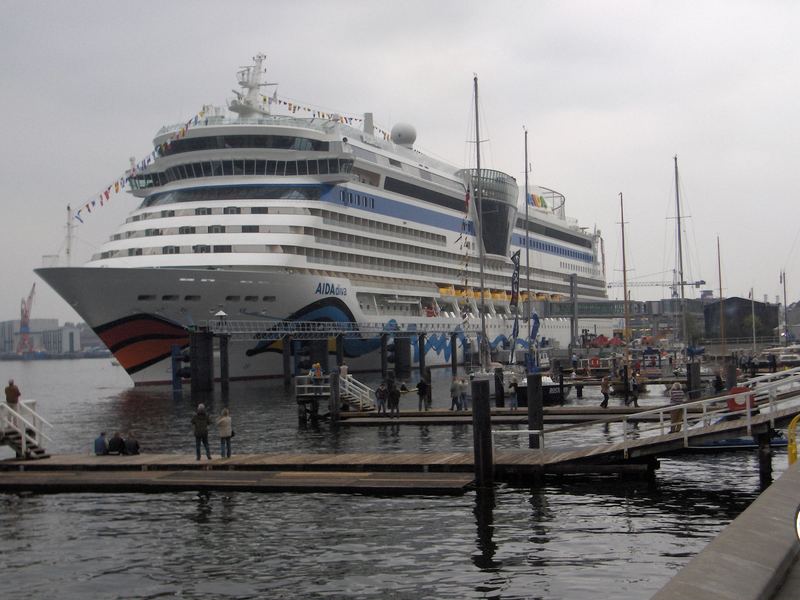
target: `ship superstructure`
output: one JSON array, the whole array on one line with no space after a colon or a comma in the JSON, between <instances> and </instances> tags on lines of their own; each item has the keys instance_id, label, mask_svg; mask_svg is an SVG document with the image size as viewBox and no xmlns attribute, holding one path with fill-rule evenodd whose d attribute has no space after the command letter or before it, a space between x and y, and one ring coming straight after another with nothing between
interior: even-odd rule
<instances>
[{"instance_id":1,"label":"ship superstructure","mask_svg":"<svg viewBox=\"0 0 800 600\"><path fill-rule=\"evenodd\" d=\"M337 115L304 117L271 114L270 97L261 94L264 56L238 73L241 90L229 105L230 112L205 106L202 119L177 140L175 134L183 124L163 127L154 138L155 161L128 174L129 191L142 202L84 267L39 269L38 273L71 304L105 342L136 383L168 381L171 346L188 344L186 328L204 322L221 310L232 319L370 322L428 332L426 354L427 365L449 363L449 331L470 331L480 316L475 208L468 195L470 184L482 186L485 269L484 305L490 346L507 348L516 308L511 305L512 252L529 245L532 294L538 300L564 298L570 293L569 275L576 272L580 298L605 298L605 282L599 256L599 235L587 233L564 215L564 196L545 188L534 188L533 197L538 199L526 225L516 180L500 171L459 169L415 150L415 128L398 123L387 137L379 133L366 113L359 129ZM281 374L280 344L254 341L230 349L232 378ZM348 340L344 351L353 370L379 368L376 339ZM567 342L570 324L544 318L540 335Z\"/></svg>"}]
</instances>

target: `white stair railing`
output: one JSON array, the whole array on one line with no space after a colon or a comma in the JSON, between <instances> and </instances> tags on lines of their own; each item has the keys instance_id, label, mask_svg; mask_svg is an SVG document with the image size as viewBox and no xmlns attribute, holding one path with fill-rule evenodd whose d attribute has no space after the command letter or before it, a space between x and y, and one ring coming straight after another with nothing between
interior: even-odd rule
<instances>
[{"instance_id":1,"label":"white stair railing","mask_svg":"<svg viewBox=\"0 0 800 600\"><path fill-rule=\"evenodd\" d=\"M374 410L374 404L372 400L373 395L373 391L370 387L354 378L351 374L347 374L345 377L341 377L339 382L340 388L340 396L343 397L347 394L350 398L353 405L357 406L359 411Z\"/></svg>"},{"instance_id":2,"label":"white stair railing","mask_svg":"<svg viewBox=\"0 0 800 600\"><path fill-rule=\"evenodd\" d=\"M43 448L45 440L52 442L51 438L44 432L45 427L54 428L49 422L36 412L36 400L23 400L18 403L16 411L7 404L0 404L0 431L4 437L10 433L15 432L19 434L22 457L27 457L30 448Z\"/></svg>"}]
</instances>

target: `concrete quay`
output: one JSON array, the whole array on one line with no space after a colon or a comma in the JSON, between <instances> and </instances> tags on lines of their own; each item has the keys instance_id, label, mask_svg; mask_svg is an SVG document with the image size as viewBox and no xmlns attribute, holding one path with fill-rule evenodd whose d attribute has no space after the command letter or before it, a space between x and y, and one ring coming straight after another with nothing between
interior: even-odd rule
<instances>
[{"instance_id":1,"label":"concrete quay","mask_svg":"<svg viewBox=\"0 0 800 600\"><path fill-rule=\"evenodd\" d=\"M795 600L800 598L800 543L795 523L800 497L800 463L795 463L776 481L769 486L755 501L667 583L651 600Z\"/></svg>"}]
</instances>

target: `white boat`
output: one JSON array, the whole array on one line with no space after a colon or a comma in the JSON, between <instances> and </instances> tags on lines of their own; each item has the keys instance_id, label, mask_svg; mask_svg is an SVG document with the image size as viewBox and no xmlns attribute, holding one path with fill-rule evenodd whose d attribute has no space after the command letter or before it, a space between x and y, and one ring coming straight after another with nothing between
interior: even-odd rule
<instances>
[{"instance_id":1,"label":"white boat","mask_svg":"<svg viewBox=\"0 0 800 600\"><path fill-rule=\"evenodd\" d=\"M511 254L525 244L525 217L518 212L519 191L515 178L496 170L460 169L415 150L415 128L399 123L386 135L374 126L371 113L355 119L316 111L273 115L277 96L263 96L264 55L239 72L240 91L228 109L208 106L191 121L161 128L154 140L154 160L127 173L129 192L141 202L85 266L40 268L36 272L71 305L94 330L137 384L170 381L170 349L188 345L187 327L201 326L222 310L229 319L275 324L285 320L351 322L426 334L426 365L450 363L450 331L459 331L458 360L466 347L477 348L474 336L480 322L474 203L464 196L469 179L483 187L486 329L491 349L508 348L516 308L510 306ZM564 214L564 196L546 187L531 189L541 206L533 207L528 223L532 278L536 292L551 300L569 297L569 274L578 273L578 298L606 298L600 232L589 233ZM255 333L250 340L233 339L229 349L231 379L281 375L281 342L263 340ZM345 339L344 352L351 372L379 368L380 339L368 335ZM561 344L569 343L569 320L542 317L539 335ZM611 331L611 320L586 319L581 325ZM419 362L418 348L412 343L412 366Z\"/></svg>"}]
</instances>

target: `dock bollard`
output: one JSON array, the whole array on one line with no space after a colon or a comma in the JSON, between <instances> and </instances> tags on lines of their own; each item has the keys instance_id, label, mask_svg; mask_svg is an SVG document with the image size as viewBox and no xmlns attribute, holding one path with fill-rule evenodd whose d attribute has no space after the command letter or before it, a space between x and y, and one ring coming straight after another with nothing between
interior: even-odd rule
<instances>
[{"instance_id":1,"label":"dock bollard","mask_svg":"<svg viewBox=\"0 0 800 600\"><path fill-rule=\"evenodd\" d=\"M476 483L478 487L492 486L494 480L492 439L491 434L491 421L489 401L489 395L490 383L488 379L476 377L471 384L472 398L473 402L472 411L474 446L474 462Z\"/></svg>"}]
</instances>

